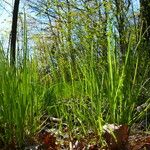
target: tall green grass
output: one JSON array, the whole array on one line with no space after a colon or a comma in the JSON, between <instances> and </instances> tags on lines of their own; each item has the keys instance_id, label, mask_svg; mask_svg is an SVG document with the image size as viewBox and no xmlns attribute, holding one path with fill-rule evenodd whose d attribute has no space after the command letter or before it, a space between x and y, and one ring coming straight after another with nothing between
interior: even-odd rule
<instances>
[{"instance_id":1,"label":"tall green grass","mask_svg":"<svg viewBox=\"0 0 150 150\"><path fill-rule=\"evenodd\" d=\"M8 143L15 142L19 144L19 145L23 144L24 140L25 140L25 136L32 134L37 130L38 126L39 118L41 114L41 107L42 107L41 103L44 89L42 85L39 83L37 73L37 69L34 62L33 61L30 65L29 62L26 67L21 69L22 68L16 69L16 71L8 65L8 62L1 62L0 67L0 83L1 81L0 88L0 127L3 131L4 132L0 132L0 136L4 143Z\"/></svg>"},{"instance_id":2,"label":"tall green grass","mask_svg":"<svg viewBox=\"0 0 150 150\"><path fill-rule=\"evenodd\" d=\"M71 55L69 46L65 41L58 46L60 52L64 52L64 50L68 52L67 54L60 53L56 54L51 54L49 46L43 44L43 48L45 51L48 64L44 64L50 66L50 70L49 74L40 73L38 66L42 66L38 57L29 58L29 53L27 37L27 29L26 20L24 20L23 53L23 64L21 67L17 66L15 70L9 65L9 61L5 59L3 54L4 50L1 46L0 53L0 78L0 131L0 138L5 144L10 143L15 140L19 146L24 144L25 137L34 134L39 128L40 123L39 120L40 116L45 112L52 116L61 118L63 122L66 122L68 126L70 138L76 133L80 132L80 135L86 134L91 130L101 135L103 131L102 126L107 123L122 124L127 124L131 125L141 115L136 113L136 108L138 105L139 97L146 82L146 77L142 78L138 75L139 65L139 58L138 53L134 54L134 50L132 46L132 39L128 44L126 51L125 57L122 61L120 55L121 54L116 54L116 50L119 53L119 49L116 49L113 34L112 26L108 19L108 30L106 35L107 41L106 45L107 51L106 56L97 56L97 50L95 45L94 36L89 38L90 32L87 28L87 36L80 37L80 40L83 40L84 48L84 52L75 54L75 62L71 62ZM52 56L54 57L56 64L49 58ZM143 70L144 74L146 74L148 70ZM64 30L60 32L65 35Z\"/></svg>"},{"instance_id":3,"label":"tall green grass","mask_svg":"<svg viewBox=\"0 0 150 150\"><path fill-rule=\"evenodd\" d=\"M10 61L5 58L5 51L1 45L0 52L0 59L1 57L0 64L0 141L6 145L12 143L16 143L18 146L22 146L25 142L26 137L30 135L33 135L38 128L40 124L39 123L39 119L42 114L41 112L42 108L42 101L45 89L45 85L44 87L42 82L41 84L40 82L38 74L38 67L36 61L36 59L33 60L29 58L29 51L27 42L27 28L25 16L24 16L23 47L22 45L23 51L23 52L21 56L22 60L16 60L16 66L11 66L10 67L9 62Z\"/></svg>"},{"instance_id":4,"label":"tall green grass","mask_svg":"<svg viewBox=\"0 0 150 150\"><path fill-rule=\"evenodd\" d=\"M139 103L139 97L142 92L142 88L144 81L145 83L146 78L140 78L138 75L139 65L139 57L138 53L133 53L136 51L132 46L132 39L134 35L131 35L126 52L125 56L123 57L118 54L116 56L116 50L119 54L119 49L116 49L115 45L114 32L113 34L112 26L108 19L108 23L107 44L107 56L103 58L101 56L97 58L95 54L96 51L94 43L94 38L89 42L89 37L84 36L85 51L84 55L80 54L76 55L76 59L75 66L73 66L69 58L72 56L68 55L68 60L60 54L60 57L56 57L57 67L57 71L51 71L54 73L51 77L57 82L50 84L49 90L50 94L54 96L55 100L51 104L51 99L47 100L49 114L56 112L57 115L69 124L72 132L76 129L76 125L80 127L82 133L86 134L90 129L96 131L100 136L102 133L102 127L105 123L124 124L132 125L135 121L140 115L136 112L136 108ZM69 51L67 44L63 43L63 48L60 44L60 52L64 50ZM147 73L147 70L143 69L144 74ZM66 46L64 49L64 44ZM50 64L51 67L51 61Z\"/></svg>"}]
</instances>

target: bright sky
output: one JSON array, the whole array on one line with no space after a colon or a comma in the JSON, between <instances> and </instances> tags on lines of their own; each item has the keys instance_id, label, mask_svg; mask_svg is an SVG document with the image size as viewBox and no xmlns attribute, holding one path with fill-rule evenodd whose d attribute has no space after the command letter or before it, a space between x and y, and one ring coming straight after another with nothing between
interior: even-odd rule
<instances>
[{"instance_id":1,"label":"bright sky","mask_svg":"<svg viewBox=\"0 0 150 150\"><path fill-rule=\"evenodd\" d=\"M9 36L11 29L12 18L12 14L14 2L14 0L0 0L1 4L0 2L0 40L5 40L3 41L7 43L6 44L8 43ZM22 9L23 3L27 0L20 0L21 4L20 5L20 9Z\"/></svg>"},{"instance_id":2,"label":"bright sky","mask_svg":"<svg viewBox=\"0 0 150 150\"><path fill-rule=\"evenodd\" d=\"M11 18L12 14L11 16L12 11L13 1L11 0L3 0L0 5L0 38L2 38L2 36L8 36L9 31L10 33L11 27Z\"/></svg>"}]
</instances>

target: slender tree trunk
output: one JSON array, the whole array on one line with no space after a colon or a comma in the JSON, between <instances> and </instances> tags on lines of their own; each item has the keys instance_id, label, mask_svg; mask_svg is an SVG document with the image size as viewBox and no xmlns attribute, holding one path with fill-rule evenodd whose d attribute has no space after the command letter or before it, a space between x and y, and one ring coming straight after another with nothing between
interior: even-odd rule
<instances>
[{"instance_id":1,"label":"slender tree trunk","mask_svg":"<svg viewBox=\"0 0 150 150\"><path fill-rule=\"evenodd\" d=\"M11 41L10 56L10 64L14 66L15 66L16 58L16 39L17 31L17 27L18 13L20 0L15 0L14 4L13 15L12 22L11 37Z\"/></svg>"},{"instance_id":2,"label":"slender tree trunk","mask_svg":"<svg viewBox=\"0 0 150 150\"><path fill-rule=\"evenodd\" d=\"M140 11L142 23L143 26L142 31L144 35L144 39L143 40L146 47L146 50L148 53L150 59L150 47L149 49L150 45L150 0L140 0Z\"/></svg>"},{"instance_id":3,"label":"slender tree trunk","mask_svg":"<svg viewBox=\"0 0 150 150\"><path fill-rule=\"evenodd\" d=\"M67 39L69 49L71 58L73 70L75 70L75 54L72 43L72 25L71 10L71 5L69 1L70 0L66 0L67 6L67 28L68 32Z\"/></svg>"},{"instance_id":4,"label":"slender tree trunk","mask_svg":"<svg viewBox=\"0 0 150 150\"><path fill-rule=\"evenodd\" d=\"M140 0L140 9L141 17L143 25L143 34L145 32L144 36L145 40L148 40L149 42L150 38L150 28L149 30L150 26L150 13L149 15L150 11L150 1L148 0Z\"/></svg>"},{"instance_id":5,"label":"slender tree trunk","mask_svg":"<svg viewBox=\"0 0 150 150\"><path fill-rule=\"evenodd\" d=\"M116 10L117 14L116 12L116 17L118 22L118 26L119 38L119 42L121 54L124 55L125 53L126 48L125 45L125 37L124 32L125 34L125 29L124 24L125 26L125 21L123 9L124 5L122 0L115 0Z\"/></svg>"},{"instance_id":6,"label":"slender tree trunk","mask_svg":"<svg viewBox=\"0 0 150 150\"><path fill-rule=\"evenodd\" d=\"M140 0L140 12L142 28L143 37L142 42L142 48L139 55L143 57L144 57L145 64L149 64L150 56L150 0ZM150 74L150 69L148 69L147 77L148 76L149 78Z\"/></svg>"}]
</instances>

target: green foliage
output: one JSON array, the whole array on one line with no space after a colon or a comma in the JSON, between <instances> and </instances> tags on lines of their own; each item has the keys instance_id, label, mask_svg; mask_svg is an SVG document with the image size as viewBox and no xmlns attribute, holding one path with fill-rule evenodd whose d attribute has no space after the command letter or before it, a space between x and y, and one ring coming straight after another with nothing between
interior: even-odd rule
<instances>
[{"instance_id":1,"label":"green foliage","mask_svg":"<svg viewBox=\"0 0 150 150\"><path fill-rule=\"evenodd\" d=\"M53 20L54 27L49 23L49 27L52 31L41 35L41 32L32 35L31 38L35 44L32 48L32 53L30 58L30 51L28 48L28 27L26 23L26 16L24 13L24 18L23 50L23 54L18 54L22 57L22 61L18 60L18 64L22 64L20 69L17 65L15 70L8 65L9 61L4 59L3 48L1 48L0 55L0 83L0 118L1 128L5 129L4 133L0 133L0 137L6 142L11 142L15 137L20 146L23 142L26 135L33 134L38 128L40 124L39 119L42 114L45 113L51 116L58 117L69 126L70 135L76 132L77 126L82 134L86 134L90 130L95 130L101 137L102 131L102 126L106 123L128 124L131 125L146 113L138 113L135 108L148 100L148 96L143 99L139 99L144 90L149 91L148 85L149 81L148 77L150 64L148 63L145 55L141 58L142 49L141 44L142 36L138 38L136 36L140 31L132 29L134 25L128 24L122 27L124 33L126 28L130 32L129 36L125 33L121 36L115 24L117 22L115 9L117 11L115 6L110 2L101 4L95 1L87 3L82 3L82 8L78 7L77 3L71 3L62 2L63 10L58 5L58 1L51 3L47 1L46 5L42 5L40 13L51 16L51 11L45 10L49 13L44 13L44 7L49 7L54 9L57 17ZM128 21L124 17L124 22L118 22L122 25ZM124 15L125 9L122 15L120 9L119 16ZM106 13L102 14L102 10ZM92 5L94 9L90 7Z\"/></svg>"},{"instance_id":2,"label":"green foliage","mask_svg":"<svg viewBox=\"0 0 150 150\"><path fill-rule=\"evenodd\" d=\"M12 140L16 140L17 144L22 144L25 137L26 136L32 134L37 130L39 118L41 114L40 109L41 111L42 104L41 102L44 90L42 86L38 81L37 74L34 62L30 63L32 64L28 64L28 67L22 69L18 69L15 71L7 64L1 63L0 68L1 72L0 73L0 78L1 82L0 87L0 120L1 124L0 128L4 130L4 133L0 133L4 143L12 142Z\"/></svg>"}]
</instances>

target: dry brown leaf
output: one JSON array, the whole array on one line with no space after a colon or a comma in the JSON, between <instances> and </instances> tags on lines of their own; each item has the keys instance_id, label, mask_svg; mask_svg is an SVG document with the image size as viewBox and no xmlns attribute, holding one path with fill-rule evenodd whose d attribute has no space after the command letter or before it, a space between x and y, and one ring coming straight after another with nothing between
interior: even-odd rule
<instances>
[{"instance_id":1,"label":"dry brown leaf","mask_svg":"<svg viewBox=\"0 0 150 150\"><path fill-rule=\"evenodd\" d=\"M40 140L43 144L44 149L49 150L57 150L56 140L56 136L55 138L54 134L50 133L45 131L44 133L40 134L39 139L40 137Z\"/></svg>"},{"instance_id":2,"label":"dry brown leaf","mask_svg":"<svg viewBox=\"0 0 150 150\"><path fill-rule=\"evenodd\" d=\"M145 148L146 150L150 150L150 136L138 135L133 135L130 139L129 141L130 145L130 149L133 150L140 150Z\"/></svg>"},{"instance_id":3,"label":"dry brown leaf","mask_svg":"<svg viewBox=\"0 0 150 150\"><path fill-rule=\"evenodd\" d=\"M108 124L104 126L103 125L104 132L105 130L104 134L104 138L107 144L109 149L112 150L121 150L119 149L126 150L127 148L127 146L129 134L129 129L127 125L120 125Z\"/></svg>"}]
</instances>

